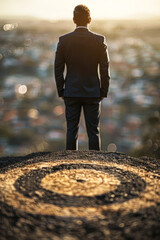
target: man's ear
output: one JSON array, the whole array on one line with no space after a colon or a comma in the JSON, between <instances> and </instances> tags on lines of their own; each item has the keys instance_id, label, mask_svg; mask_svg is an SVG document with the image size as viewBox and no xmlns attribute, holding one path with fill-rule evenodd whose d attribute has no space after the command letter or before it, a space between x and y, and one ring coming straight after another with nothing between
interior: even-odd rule
<instances>
[{"instance_id":1,"label":"man's ear","mask_svg":"<svg viewBox=\"0 0 160 240\"><path fill-rule=\"evenodd\" d=\"M89 17L88 21L88 25L91 21L91 17Z\"/></svg>"},{"instance_id":2,"label":"man's ear","mask_svg":"<svg viewBox=\"0 0 160 240\"><path fill-rule=\"evenodd\" d=\"M74 16L73 19L73 21L76 25L75 21Z\"/></svg>"}]
</instances>

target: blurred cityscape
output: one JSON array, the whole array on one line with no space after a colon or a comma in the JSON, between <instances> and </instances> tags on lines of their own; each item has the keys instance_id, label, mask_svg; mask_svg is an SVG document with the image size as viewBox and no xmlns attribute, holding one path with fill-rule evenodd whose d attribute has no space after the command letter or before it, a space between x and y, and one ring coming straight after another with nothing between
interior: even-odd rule
<instances>
[{"instance_id":1,"label":"blurred cityscape","mask_svg":"<svg viewBox=\"0 0 160 240\"><path fill-rule=\"evenodd\" d=\"M59 36L68 32L73 31L75 27L71 21L54 21L40 20L33 18L29 19L13 18L8 19L0 19L0 156L11 155L22 155L38 151L50 151L65 150L65 145L66 125L65 121L64 104L62 99L58 98L55 83L53 68L56 48ZM111 82L108 97L102 101L101 130L102 146L102 150L125 152L133 156L145 156L160 157L160 46L159 42L160 38L160 28L158 24L159 20L152 20L103 20L95 21L89 27L90 30L106 36L110 58ZM88 150L88 142L85 125L84 117L82 117L79 132L79 149Z\"/></svg>"}]
</instances>

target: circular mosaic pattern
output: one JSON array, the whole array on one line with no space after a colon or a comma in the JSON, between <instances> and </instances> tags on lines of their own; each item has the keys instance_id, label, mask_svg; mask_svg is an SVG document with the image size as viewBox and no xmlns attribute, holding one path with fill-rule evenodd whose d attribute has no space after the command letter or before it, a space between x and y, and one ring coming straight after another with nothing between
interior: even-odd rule
<instances>
[{"instance_id":1,"label":"circular mosaic pattern","mask_svg":"<svg viewBox=\"0 0 160 240\"><path fill-rule=\"evenodd\" d=\"M4 239L14 238L14 234L17 230L17 236L15 233L15 239L20 236L21 239L26 239L28 231L31 234L29 239L43 239L43 235L47 239L78 239L129 239L135 231L136 226L141 226L141 222L143 222L142 226L149 235L145 235L145 239L157 239L152 236L159 236L158 232L160 228L156 223L158 224L158 215L160 203L160 179L157 166L150 162L146 166L144 161L135 162L130 158L123 160L124 156L122 155L119 161L116 154L111 154L111 157L98 153L85 155L78 159L79 153L72 153L62 156L47 157L39 160L39 158L13 165L8 165L12 167L2 169L0 176L0 214L5 225L1 224L0 229L4 236ZM8 235L4 231L5 228L13 232ZM31 229L34 229L33 236ZM154 220L153 212L155 215L155 222ZM25 231L25 237L22 235ZM153 222L154 226L150 227ZM126 238L121 237L126 235ZM12 219L19 219L13 221Z\"/></svg>"},{"instance_id":2,"label":"circular mosaic pattern","mask_svg":"<svg viewBox=\"0 0 160 240\"><path fill-rule=\"evenodd\" d=\"M102 213L108 209L122 208L125 212L134 208L138 209L147 206L150 202L146 201L146 197L151 189L151 186L146 184L152 179L152 173L148 174L145 170L138 170L132 166L109 162L91 160L91 161L81 159L71 160L68 159L62 160L61 159L56 161L35 163L25 166L7 171L1 178L2 179L0 187L2 188L1 200L9 205L33 214L40 214L62 216L77 216L75 217L84 216L87 218L91 218L95 216L102 216ZM52 181L47 184L46 179L50 179L53 175L55 179L54 185ZM155 199L157 194L152 190L149 197ZM67 172L66 178L70 178L69 182L64 180L64 174L66 170ZM66 185L68 185L68 192L61 192L64 186L65 191L66 191ZM86 174L90 172L90 179L89 181ZM90 194L85 193L89 190ZM77 177L76 174L80 171Z\"/></svg>"},{"instance_id":3,"label":"circular mosaic pattern","mask_svg":"<svg viewBox=\"0 0 160 240\"><path fill-rule=\"evenodd\" d=\"M72 206L81 207L86 206L92 207L110 204L117 202L122 202L127 200L138 196L141 191L145 189L145 181L138 176L132 173L125 171L121 169L112 167L90 164L62 164L52 167L39 170L34 170L22 176L16 181L14 185L19 192L31 198L35 198L42 202L64 207L67 206L71 207ZM44 178L47 174L48 179L51 173L54 177L54 174L58 172L59 173L58 177L52 186L53 187L50 191L46 188L43 188L41 183ZM65 177L73 180L65 183L61 181L61 175L64 176L64 170L68 169L68 173ZM54 188L58 180L61 191L61 193L55 192ZM62 193L63 186L64 184L64 189L68 185L68 191L71 194L66 194ZM77 170L81 170L79 175L84 177L82 178L76 177ZM89 190L90 196L85 196L86 189ZM89 182L87 174L91 174ZM114 189L113 186L113 176L115 176L114 181ZM100 189L103 189L103 192L101 193ZM36 194L39 192L41 194ZM110 173L111 179L109 176ZM97 180L98 182L94 181Z\"/></svg>"},{"instance_id":4,"label":"circular mosaic pattern","mask_svg":"<svg viewBox=\"0 0 160 240\"><path fill-rule=\"evenodd\" d=\"M54 190L54 192L71 196L88 196L105 194L107 192L115 190L115 189L120 183L120 181L115 177L101 171L97 172L96 170L92 169L74 169L66 170L65 168L65 170L54 172L48 175L47 175L42 179L41 184L42 188L52 191Z\"/></svg>"}]
</instances>

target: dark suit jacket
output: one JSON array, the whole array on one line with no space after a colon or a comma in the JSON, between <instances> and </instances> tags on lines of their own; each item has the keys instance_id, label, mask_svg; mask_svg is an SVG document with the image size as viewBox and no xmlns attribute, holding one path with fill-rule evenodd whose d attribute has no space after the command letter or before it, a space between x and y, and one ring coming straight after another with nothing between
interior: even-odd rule
<instances>
[{"instance_id":1,"label":"dark suit jacket","mask_svg":"<svg viewBox=\"0 0 160 240\"><path fill-rule=\"evenodd\" d=\"M107 48L105 41L105 37L92 32L85 28L77 28L72 32L64 35L59 38L59 42L57 48L54 66L56 83L59 97L63 96L66 97L107 97L110 76L109 69L109 58ZM64 71L65 65L66 63L67 72L64 78Z\"/></svg>"}]
</instances>

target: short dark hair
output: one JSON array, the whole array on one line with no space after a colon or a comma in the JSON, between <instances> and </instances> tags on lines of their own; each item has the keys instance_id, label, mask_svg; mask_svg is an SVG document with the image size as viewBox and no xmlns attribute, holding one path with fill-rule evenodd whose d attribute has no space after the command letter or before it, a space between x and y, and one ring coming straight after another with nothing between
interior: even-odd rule
<instances>
[{"instance_id":1,"label":"short dark hair","mask_svg":"<svg viewBox=\"0 0 160 240\"><path fill-rule=\"evenodd\" d=\"M80 4L82 5L77 5L74 9L73 15L75 23L78 25L85 25L89 23L90 23L91 19L90 15L90 11L88 7L84 5Z\"/></svg>"}]
</instances>

